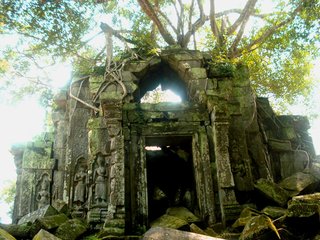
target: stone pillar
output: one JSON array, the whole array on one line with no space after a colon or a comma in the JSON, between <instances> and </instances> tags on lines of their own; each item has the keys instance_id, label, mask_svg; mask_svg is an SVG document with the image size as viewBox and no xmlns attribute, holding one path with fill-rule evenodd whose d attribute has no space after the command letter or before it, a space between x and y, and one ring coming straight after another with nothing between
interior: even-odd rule
<instances>
[{"instance_id":1,"label":"stone pillar","mask_svg":"<svg viewBox=\"0 0 320 240\"><path fill-rule=\"evenodd\" d=\"M67 100L67 96L65 91L62 91L54 97L54 101L57 106L56 110L52 114L52 119L54 126L54 144L53 149L54 155L53 157L55 161L53 180L52 199L54 201L60 200L64 200L63 197L65 177L65 166L66 150L67 128L66 108Z\"/></svg>"},{"instance_id":2,"label":"stone pillar","mask_svg":"<svg viewBox=\"0 0 320 240\"><path fill-rule=\"evenodd\" d=\"M235 192L234 190L235 186L233 175L231 169L229 154L229 138L228 134L229 130L229 120L227 116L224 112L219 111L215 108L211 116L211 118L213 125L214 144L215 150L215 156L217 171L217 175L219 195L220 204L222 220L225 226L227 222L235 220L238 216L240 212L240 206L236 199Z\"/></svg>"},{"instance_id":3,"label":"stone pillar","mask_svg":"<svg viewBox=\"0 0 320 240\"><path fill-rule=\"evenodd\" d=\"M125 179L124 172L125 168L124 163L124 138L122 130L122 102L118 101L114 102L110 101L110 102L103 104L103 109L105 121L107 128L109 138L108 140L110 143L110 148L108 151L108 155L110 156L109 171L109 197L107 213L104 227L108 232L108 228L117 227L124 235L125 215Z\"/></svg>"},{"instance_id":4,"label":"stone pillar","mask_svg":"<svg viewBox=\"0 0 320 240\"><path fill-rule=\"evenodd\" d=\"M10 152L12 153L14 157L14 161L16 168L17 177L16 184L16 188L13 211L12 216L12 223L17 223L18 221L23 215L20 210L20 205L21 197L23 197L21 193L21 189L23 188L22 181L22 162L24 150L25 146L21 145L16 145L11 148Z\"/></svg>"},{"instance_id":5,"label":"stone pillar","mask_svg":"<svg viewBox=\"0 0 320 240\"><path fill-rule=\"evenodd\" d=\"M83 158L88 159L88 136L87 123L91 113L92 109L77 100L70 98L68 102L67 111L68 125L66 133L67 137L66 147L65 168L65 179L64 194L63 198L67 201L70 207L72 206L72 198L74 179L75 170L78 158ZM89 83L88 79L84 79L72 83L70 87L71 94L76 97L87 103L91 104L91 98L89 90Z\"/></svg>"}]
</instances>

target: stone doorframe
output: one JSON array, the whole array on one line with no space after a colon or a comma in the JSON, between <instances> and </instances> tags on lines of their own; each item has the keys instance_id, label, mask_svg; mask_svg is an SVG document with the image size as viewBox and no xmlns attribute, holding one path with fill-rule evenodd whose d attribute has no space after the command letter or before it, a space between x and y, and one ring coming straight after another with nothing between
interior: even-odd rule
<instances>
[{"instance_id":1,"label":"stone doorframe","mask_svg":"<svg viewBox=\"0 0 320 240\"><path fill-rule=\"evenodd\" d=\"M126 164L126 186L129 191L126 191L126 200L131 203L126 207L130 209L126 212L131 215L127 218L129 226L130 224L133 231L146 228L149 224L148 219L148 195L147 172L145 142L147 137L167 137L184 136L192 138L192 153L195 183L198 205L201 217L210 225L215 222L213 183L210 162L209 145L206 130L206 126L202 126L200 122L172 122L166 125L165 130L161 123L150 123L145 125L135 124L130 125L130 136L127 140L129 144L125 144L126 148L125 158Z\"/></svg>"}]
</instances>

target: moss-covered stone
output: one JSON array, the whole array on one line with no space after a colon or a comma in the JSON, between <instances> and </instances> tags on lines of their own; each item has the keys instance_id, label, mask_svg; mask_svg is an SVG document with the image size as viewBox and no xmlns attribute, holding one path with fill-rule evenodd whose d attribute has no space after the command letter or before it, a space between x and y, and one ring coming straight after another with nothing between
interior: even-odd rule
<instances>
[{"instance_id":1,"label":"moss-covered stone","mask_svg":"<svg viewBox=\"0 0 320 240\"><path fill-rule=\"evenodd\" d=\"M87 231L88 227L84 222L78 219L73 219L66 221L66 222L59 226L55 233L56 236L64 240L72 240L76 239L80 236Z\"/></svg>"},{"instance_id":2,"label":"moss-covered stone","mask_svg":"<svg viewBox=\"0 0 320 240\"><path fill-rule=\"evenodd\" d=\"M186 208L184 207L172 207L167 209L166 214L172 216L179 218L189 223L199 222L201 220Z\"/></svg>"},{"instance_id":3,"label":"moss-covered stone","mask_svg":"<svg viewBox=\"0 0 320 240\"><path fill-rule=\"evenodd\" d=\"M293 196L297 195L302 192L310 192L308 193L314 192L314 191L319 183L319 180L314 177L313 175L306 173L301 172L297 172L291 176L286 178L279 183L279 186L286 190L290 191L290 195Z\"/></svg>"},{"instance_id":4,"label":"moss-covered stone","mask_svg":"<svg viewBox=\"0 0 320 240\"><path fill-rule=\"evenodd\" d=\"M287 210L283 208L279 207L272 206L268 206L264 208L261 212L267 215L272 219L276 219L283 216L287 214Z\"/></svg>"},{"instance_id":5,"label":"moss-covered stone","mask_svg":"<svg viewBox=\"0 0 320 240\"><path fill-rule=\"evenodd\" d=\"M105 237L110 236L124 236L125 232L125 229L124 228L110 227L104 227L97 235L97 237L105 239Z\"/></svg>"},{"instance_id":6,"label":"moss-covered stone","mask_svg":"<svg viewBox=\"0 0 320 240\"><path fill-rule=\"evenodd\" d=\"M227 77L233 77L235 76L236 66L230 63L211 63L209 67L209 69L208 76L211 78L216 77L220 78Z\"/></svg>"},{"instance_id":7,"label":"moss-covered stone","mask_svg":"<svg viewBox=\"0 0 320 240\"><path fill-rule=\"evenodd\" d=\"M207 77L206 69L204 68L191 68L189 71L189 78L192 79L203 79Z\"/></svg>"},{"instance_id":8,"label":"moss-covered stone","mask_svg":"<svg viewBox=\"0 0 320 240\"><path fill-rule=\"evenodd\" d=\"M59 238L48 232L43 229L41 229L33 238L33 240L61 240L61 238Z\"/></svg>"},{"instance_id":9,"label":"moss-covered stone","mask_svg":"<svg viewBox=\"0 0 320 240\"><path fill-rule=\"evenodd\" d=\"M288 206L288 217L309 217L315 214L319 214L320 216L320 193L313 193L315 194L311 194L293 197L291 201L289 201Z\"/></svg>"},{"instance_id":10,"label":"moss-covered stone","mask_svg":"<svg viewBox=\"0 0 320 240\"><path fill-rule=\"evenodd\" d=\"M242 210L242 211L239 218L233 223L232 227L235 228L243 227L250 221L252 217L259 216L261 213L258 211L254 209L247 207Z\"/></svg>"},{"instance_id":11,"label":"moss-covered stone","mask_svg":"<svg viewBox=\"0 0 320 240\"><path fill-rule=\"evenodd\" d=\"M125 219L111 219L113 220L106 221L104 225L104 227L122 228L125 228Z\"/></svg>"},{"instance_id":12,"label":"moss-covered stone","mask_svg":"<svg viewBox=\"0 0 320 240\"><path fill-rule=\"evenodd\" d=\"M28 239L30 236L30 230L32 225L28 222L29 223L19 224L0 224L0 228L7 232L13 236L18 239Z\"/></svg>"},{"instance_id":13,"label":"moss-covered stone","mask_svg":"<svg viewBox=\"0 0 320 240\"><path fill-rule=\"evenodd\" d=\"M176 229L189 230L189 226L187 221L184 220L177 217L172 216L165 214L160 217L152 222L150 223L151 227L160 227Z\"/></svg>"},{"instance_id":14,"label":"moss-covered stone","mask_svg":"<svg viewBox=\"0 0 320 240\"><path fill-rule=\"evenodd\" d=\"M271 220L271 219L266 216L262 215L258 215L260 216L253 217L248 221L244 229L241 234L239 239L241 240L245 240L266 239L275 239L273 238L268 238L266 237L271 235L268 235L274 231L276 235L277 234L278 234L277 230L273 224Z\"/></svg>"},{"instance_id":15,"label":"moss-covered stone","mask_svg":"<svg viewBox=\"0 0 320 240\"><path fill-rule=\"evenodd\" d=\"M156 240L154 239L161 240L168 240L166 239L175 240L223 240L222 238L216 238L199 234L183 231L172 229L166 228L156 227L148 230L144 235L143 240Z\"/></svg>"},{"instance_id":16,"label":"moss-covered stone","mask_svg":"<svg viewBox=\"0 0 320 240\"><path fill-rule=\"evenodd\" d=\"M16 240L16 238L11 235L11 234L0 228L0 240Z\"/></svg>"},{"instance_id":17,"label":"moss-covered stone","mask_svg":"<svg viewBox=\"0 0 320 240\"><path fill-rule=\"evenodd\" d=\"M35 219L37 219L49 216L52 216L58 214L57 210L50 205L47 205L33 212L28 214L20 219L18 223L21 224L30 222L33 223L37 220Z\"/></svg>"},{"instance_id":18,"label":"moss-covered stone","mask_svg":"<svg viewBox=\"0 0 320 240\"><path fill-rule=\"evenodd\" d=\"M35 224L36 224L40 225L42 229L48 230L53 229L58 227L64 223L68 220L68 217L64 214L57 214L59 215L50 216L41 218L36 220Z\"/></svg>"},{"instance_id":19,"label":"moss-covered stone","mask_svg":"<svg viewBox=\"0 0 320 240\"><path fill-rule=\"evenodd\" d=\"M266 197L266 198L283 207L287 205L287 202L290 196L289 195L287 191L280 187L276 184L266 179L261 179L263 178L259 179L255 185L255 188Z\"/></svg>"}]
</instances>

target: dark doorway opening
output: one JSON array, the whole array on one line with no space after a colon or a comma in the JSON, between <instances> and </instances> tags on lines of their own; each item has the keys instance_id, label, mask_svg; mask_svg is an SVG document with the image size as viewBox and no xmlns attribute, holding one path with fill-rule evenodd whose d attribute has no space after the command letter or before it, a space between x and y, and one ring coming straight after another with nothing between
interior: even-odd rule
<instances>
[{"instance_id":1,"label":"dark doorway opening","mask_svg":"<svg viewBox=\"0 0 320 240\"><path fill-rule=\"evenodd\" d=\"M148 189L148 199L149 221L152 221L164 214L169 207L178 206L183 206L194 212L196 209L196 196L192 157L192 138L189 136L169 136L165 137L146 137L146 144L147 177Z\"/></svg>"}]
</instances>

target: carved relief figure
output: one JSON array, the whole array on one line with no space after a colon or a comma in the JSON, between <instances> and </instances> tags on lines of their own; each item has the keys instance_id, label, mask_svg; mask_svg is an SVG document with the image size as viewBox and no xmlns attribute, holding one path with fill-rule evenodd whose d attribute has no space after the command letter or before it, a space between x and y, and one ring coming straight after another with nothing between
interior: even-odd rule
<instances>
[{"instance_id":1,"label":"carved relief figure","mask_svg":"<svg viewBox=\"0 0 320 240\"><path fill-rule=\"evenodd\" d=\"M39 192L38 193L37 198L36 198L38 202L38 208L40 208L45 206L49 204L50 197L49 188L49 182L48 180L44 178L41 183L41 187Z\"/></svg>"},{"instance_id":2,"label":"carved relief figure","mask_svg":"<svg viewBox=\"0 0 320 240\"><path fill-rule=\"evenodd\" d=\"M94 200L96 204L106 204L107 200L107 182L108 176L106 166L105 158L100 152L97 157L97 162L98 166L97 167L94 171L93 178L95 186L95 195Z\"/></svg>"},{"instance_id":3,"label":"carved relief figure","mask_svg":"<svg viewBox=\"0 0 320 240\"><path fill-rule=\"evenodd\" d=\"M87 176L86 169L84 166L80 166L78 172L75 174L74 179L75 185L74 200L73 200L78 206L83 204L86 200L86 186Z\"/></svg>"}]
</instances>

